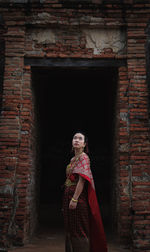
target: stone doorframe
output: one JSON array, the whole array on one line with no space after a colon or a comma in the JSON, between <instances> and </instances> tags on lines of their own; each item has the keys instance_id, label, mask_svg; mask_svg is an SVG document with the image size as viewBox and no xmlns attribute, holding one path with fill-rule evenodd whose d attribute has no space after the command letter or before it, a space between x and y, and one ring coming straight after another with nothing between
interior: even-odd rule
<instances>
[{"instance_id":1,"label":"stone doorframe","mask_svg":"<svg viewBox=\"0 0 150 252\"><path fill-rule=\"evenodd\" d=\"M77 58L79 59L73 58L51 58L45 59L39 58L25 58L24 61L25 66L38 67L119 67L126 66L127 64L126 60L118 59L83 59Z\"/></svg>"},{"instance_id":2,"label":"stone doorframe","mask_svg":"<svg viewBox=\"0 0 150 252\"><path fill-rule=\"evenodd\" d=\"M128 96L128 79L127 66L126 60L114 59L99 59L61 58L50 58L46 59L38 58L25 58L24 61L25 67L25 71L30 80L32 77L32 71L41 68L51 68L55 67L62 68L66 67L77 68L93 68L112 67L118 70L118 82L117 89L115 123L116 125L114 135L115 140L114 147L114 168L115 170L114 175L112 178L114 187L112 196L113 212L113 218L114 222L110 224L112 227L113 231L117 234L119 238L125 237L129 244L129 238L131 229L130 212L132 208L131 189L131 172L129 168L129 129ZM36 222L36 210L34 213L33 209L36 207L31 203L30 205L32 210L32 214L30 211L30 215L34 216L30 218L31 222L29 226L33 228L32 234L34 231L33 227ZM33 181L35 181L33 177L35 173L33 166L34 162L32 159L32 166L31 170L33 173L31 176ZM126 172L129 180L123 178ZM126 132L122 133L122 128L126 127ZM124 197L126 197L126 205L124 205ZM33 127L32 132L34 131L34 122L32 125ZM124 223L124 218L126 218L126 223ZM30 188L30 191L33 191L33 188ZM32 133L32 138L34 134ZM31 156L35 156L34 154ZM121 201L123 198L123 202ZM126 97L126 99L123 98ZM122 178L119 177L122 176Z\"/></svg>"}]
</instances>

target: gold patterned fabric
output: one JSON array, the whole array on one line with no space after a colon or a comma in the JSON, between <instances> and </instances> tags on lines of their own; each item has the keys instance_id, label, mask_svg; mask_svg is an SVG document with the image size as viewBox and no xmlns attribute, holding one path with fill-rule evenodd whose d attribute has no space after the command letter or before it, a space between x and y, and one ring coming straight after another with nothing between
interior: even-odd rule
<instances>
[{"instance_id":1,"label":"gold patterned fabric","mask_svg":"<svg viewBox=\"0 0 150 252\"><path fill-rule=\"evenodd\" d=\"M66 187L76 185L76 182L72 182L68 177L65 182L65 186L68 186Z\"/></svg>"},{"instance_id":2,"label":"gold patterned fabric","mask_svg":"<svg viewBox=\"0 0 150 252\"><path fill-rule=\"evenodd\" d=\"M68 186L66 187L71 186L72 186L77 184L77 180L75 178L75 181L73 181L70 179L70 175L72 174L71 164L69 164L66 169L66 175L67 177L65 182L65 186Z\"/></svg>"}]
</instances>

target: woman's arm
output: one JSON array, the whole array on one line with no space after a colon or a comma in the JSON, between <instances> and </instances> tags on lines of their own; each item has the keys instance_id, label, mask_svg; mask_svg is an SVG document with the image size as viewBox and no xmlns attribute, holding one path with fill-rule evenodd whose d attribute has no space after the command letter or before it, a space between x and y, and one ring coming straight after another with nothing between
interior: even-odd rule
<instances>
[{"instance_id":1,"label":"woman's arm","mask_svg":"<svg viewBox=\"0 0 150 252\"><path fill-rule=\"evenodd\" d=\"M69 205L69 209L75 209L77 205L77 203L79 197L83 190L85 181L84 178L83 179L80 175L79 178L74 194L73 197L74 200L77 200L75 203L73 200L71 200Z\"/></svg>"}]
</instances>

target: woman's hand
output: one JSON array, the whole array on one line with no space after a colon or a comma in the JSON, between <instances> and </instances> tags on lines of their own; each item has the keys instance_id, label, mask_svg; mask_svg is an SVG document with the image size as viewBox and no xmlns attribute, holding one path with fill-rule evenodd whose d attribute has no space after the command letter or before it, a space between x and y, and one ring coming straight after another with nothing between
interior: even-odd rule
<instances>
[{"instance_id":1,"label":"woman's hand","mask_svg":"<svg viewBox=\"0 0 150 252\"><path fill-rule=\"evenodd\" d=\"M79 179L74 193L73 197L70 202L69 207L69 209L76 209L77 205L78 199L83 189L85 181L85 179L80 176L79 175Z\"/></svg>"},{"instance_id":2,"label":"woman's hand","mask_svg":"<svg viewBox=\"0 0 150 252\"><path fill-rule=\"evenodd\" d=\"M69 206L70 211L71 210L76 209L77 206L77 202L73 202L71 199Z\"/></svg>"}]
</instances>

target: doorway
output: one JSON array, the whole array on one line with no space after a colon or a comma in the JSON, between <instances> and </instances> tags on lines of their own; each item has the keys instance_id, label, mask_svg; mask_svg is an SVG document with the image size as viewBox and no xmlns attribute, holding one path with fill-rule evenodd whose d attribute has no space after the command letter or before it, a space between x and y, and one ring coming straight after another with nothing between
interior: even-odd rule
<instances>
[{"instance_id":1,"label":"doorway","mask_svg":"<svg viewBox=\"0 0 150 252\"><path fill-rule=\"evenodd\" d=\"M118 73L115 67L65 67L59 67L39 68L35 67L32 72L32 84L35 101L36 129L37 129L37 151L36 156L39 158L37 163L39 187L39 207L38 212L40 226L45 228L49 226L58 228L63 226L63 220L61 212L62 196L63 193L62 186L65 180L65 168L72 156L71 149L71 143L73 134L79 130L84 131L88 137L89 143L89 154L91 162L91 167L95 183L97 194L105 229L109 229L112 213L111 197L112 193L112 186L111 179L113 158L112 153L114 142L114 136L113 132L115 123L115 111Z\"/></svg>"}]
</instances>

